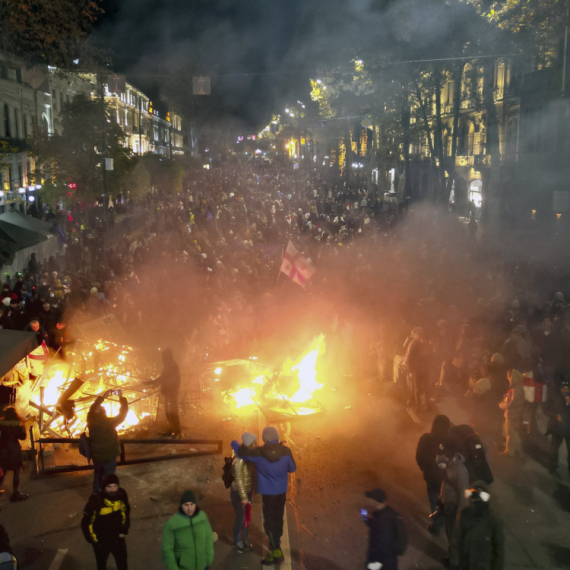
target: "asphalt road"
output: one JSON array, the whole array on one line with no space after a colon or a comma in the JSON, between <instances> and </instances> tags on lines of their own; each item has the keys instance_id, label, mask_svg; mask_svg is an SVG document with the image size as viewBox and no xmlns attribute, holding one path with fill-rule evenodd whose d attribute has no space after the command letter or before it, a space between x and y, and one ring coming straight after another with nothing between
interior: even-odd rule
<instances>
[{"instance_id":1,"label":"asphalt road","mask_svg":"<svg viewBox=\"0 0 570 570\"><path fill-rule=\"evenodd\" d=\"M429 429L434 413L419 416L419 425L390 394L390 387L345 376L327 385L321 398L327 412L279 426L282 434L287 435L299 468L293 479L287 512L294 568L312 570L349 570L364 568L367 535L359 516L364 491L379 486L387 491L390 503L402 514L410 536L409 547L399 568L428 570L441 568L440 559L446 555L446 538L433 538L426 530L428 507L423 481L414 461L416 443L421 433ZM265 540L262 533L259 497L254 502L251 537L256 552L240 555L231 548L233 512L221 479L223 459L216 455L119 468L118 474L132 504L132 526L127 540L131 569L163 568L160 556L161 527L177 508L179 495L186 488L194 489L219 538L215 546L215 561L211 570L258 568ZM493 507L505 522L507 545L507 570L570 568L570 493L568 473L564 472L560 481L553 480L534 456L540 458L540 445L522 461L492 454L492 465L496 480L491 489ZM4 495L0 500L0 521L8 530L23 570L70 570L96 568L91 548L84 540L80 528L82 510L90 492L91 474L85 472L24 480L22 490L30 494L28 502L11 504ZM207 401L183 418L186 437L223 438L229 454L229 441L245 429L255 432L260 428L257 413L241 415ZM454 420L462 423L462 406L448 399L438 406Z\"/></svg>"}]
</instances>

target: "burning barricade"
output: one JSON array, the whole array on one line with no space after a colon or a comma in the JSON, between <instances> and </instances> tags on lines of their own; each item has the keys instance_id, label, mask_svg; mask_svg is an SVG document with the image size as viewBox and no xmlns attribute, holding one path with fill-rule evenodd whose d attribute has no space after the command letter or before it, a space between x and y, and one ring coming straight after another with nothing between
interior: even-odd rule
<instances>
[{"instance_id":1,"label":"burning barricade","mask_svg":"<svg viewBox=\"0 0 570 570\"><path fill-rule=\"evenodd\" d=\"M273 370L254 360L253 362L243 361L232 361L216 364L213 380L219 382L222 376L228 371L227 367L242 363L244 370L235 378L235 385L222 390L223 401L239 410L247 412L258 408L270 421L285 420L317 413L325 411L315 394L325 385L319 381L320 358L325 352L325 336L321 335L313 340L307 353L297 360L287 359L280 370Z\"/></svg>"}]
</instances>

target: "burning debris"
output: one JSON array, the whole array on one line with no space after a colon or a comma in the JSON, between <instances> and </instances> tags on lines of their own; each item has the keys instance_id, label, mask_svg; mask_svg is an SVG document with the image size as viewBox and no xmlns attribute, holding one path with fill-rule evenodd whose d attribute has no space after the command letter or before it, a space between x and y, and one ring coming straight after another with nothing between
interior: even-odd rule
<instances>
[{"instance_id":1,"label":"burning debris","mask_svg":"<svg viewBox=\"0 0 570 570\"><path fill-rule=\"evenodd\" d=\"M29 405L36 410L39 416L39 434L48 434L52 437L74 437L85 431L87 414L92 404L99 394L108 390L120 390L129 402L129 411L125 420L118 428L119 432L125 432L138 425L146 418L150 418L156 414L158 393L156 389L145 386L144 382L152 376L137 356L133 348L102 340L92 343L83 343L77 351L68 353L66 361L45 361L40 374L33 383L29 395ZM118 394L108 399L102 404L109 416L115 416L119 411L119 399Z\"/></svg>"},{"instance_id":2,"label":"burning debris","mask_svg":"<svg viewBox=\"0 0 570 570\"><path fill-rule=\"evenodd\" d=\"M323 411L323 407L315 397L315 393L325 385L318 381L319 375L318 371L319 359L325 352L325 338L323 334L313 340L307 353L297 360L287 359L283 365L281 371L272 370L258 363L254 366L248 366L250 373L249 379L245 382L240 379L238 385L222 392L225 402L235 406L236 410L248 411L255 407L259 409L269 418L289 418L314 414ZM223 373L223 366L218 366L215 371L218 377Z\"/></svg>"}]
</instances>

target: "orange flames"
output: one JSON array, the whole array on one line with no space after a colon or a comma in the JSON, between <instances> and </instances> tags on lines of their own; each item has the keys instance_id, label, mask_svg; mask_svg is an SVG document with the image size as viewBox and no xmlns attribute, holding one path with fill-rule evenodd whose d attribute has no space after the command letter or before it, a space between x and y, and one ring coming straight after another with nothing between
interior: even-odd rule
<instances>
[{"instance_id":1,"label":"orange flames","mask_svg":"<svg viewBox=\"0 0 570 570\"><path fill-rule=\"evenodd\" d=\"M88 411L96 396L101 394L108 389L123 389L123 394L129 400L139 400L129 408L126 419L118 428L118 432L123 432L139 424L146 417L151 415L153 404L146 399L139 399L144 390L138 389L135 380L131 374L129 355L133 352L133 348L126 346L121 347L111 342L100 340L86 348L83 352L71 353L69 356L70 362L59 362L46 366L37 389L33 392L32 399L52 415L46 419L51 430L65 434L76 435L85 430ZM66 421L63 416L58 416L56 410L64 393L77 377L85 380L69 398L74 401L74 419ZM118 396L111 396L102 403L108 416L118 415L120 408ZM43 400L40 394L39 386L43 387ZM104 352L104 359L98 356Z\"/></svg>"},{"instance_id":2,"label":"orange flames","mask_svg":"<svg viewBox=\"0 0 570 570\"><path fill-rule=\"evenodd\" d=\"M297 415L308 415L320 411L320 405L315 400L315 393L325 385L318 381L318 364L319 356L325 352L325 338L323 334L312 341L308 352L296 361L289 359L285 362L280 373L271 377L267 373L257 376L248 382L247 386L239 386L233 390L229 390L224 394L226 402L234 402L236 409L246 409L256 406L267 406L275 411ZM296 404L306 404L300 407Z\"/></svg>"}]
</instances>

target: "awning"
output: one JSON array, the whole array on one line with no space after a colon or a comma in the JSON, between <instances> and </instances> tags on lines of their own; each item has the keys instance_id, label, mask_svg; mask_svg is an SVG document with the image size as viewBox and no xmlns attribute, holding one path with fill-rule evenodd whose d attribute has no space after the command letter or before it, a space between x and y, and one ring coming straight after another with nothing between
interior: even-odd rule
<instances>
[{"instance_id":1,"label":"awning","mask_svg":"<svg viewBox=\"0 0 570 570\"><path fill-rule=\"evenodd\" d=\"M43 241L48 238L44 234L1 220L0 221L0 238L13 243L17 245L17 250L23 249L27 247L33 246Z\"/></svg>"},{"instance_id":2,"label":"awning","mask_svg":"<svg viewBox=\"0 0 570 570\"><path fill-rule=\"evenodd\" d=\"M0 329L0 377L6 375L18 362L24 358L38 346L35 332L29 332Z\"/></svg>"},{"instance_id":3,"label":"awning","mask_svg":"<svg viewBox=\"0 0 570 570\"><path fill-rule=\"evenodd\" d=\"M0 221L2 221L48 237L53 234L52 229L52 225L32 216L22 214L22 213L14 211L9 211L0 214Z\"/></svg>"}]
</instances>

